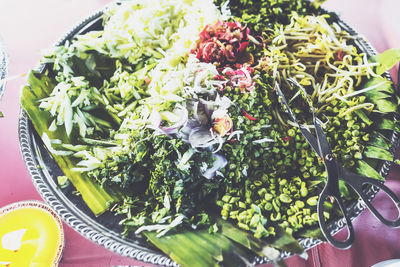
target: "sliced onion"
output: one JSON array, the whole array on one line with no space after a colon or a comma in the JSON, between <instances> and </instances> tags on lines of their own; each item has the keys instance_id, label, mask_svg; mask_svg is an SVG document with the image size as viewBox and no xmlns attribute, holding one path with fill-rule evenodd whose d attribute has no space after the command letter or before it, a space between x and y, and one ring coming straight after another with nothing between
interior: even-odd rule
<instances>
[{"instance_id":1,"label":"sliced onion","mask_svg":"<svg viewBox=\"0 0 400 267\"><path fill-rule=\"evenodd\" d=\"M215 104L219 106L219 108L226 109L227 109L231 106L232 102L227 96L220 97L218 94L215 100Z\"/></svg>"},{"instance_id":2,"label":"sliced onion","mask_svg":"<svg viewBox=\"0 0 400 267\"><path fill-rule=\"evenodd\" d=\"M178 139L179 138L182 139L184 142L189 143L189 137L192 132L197 130L197 129L201 128L201 125L196 121L197 120L189 119L185 126L180 129L176 135Z\"/></svg>"},{"instance_id":3,"label":"sliced onion","mask_svg":"<svg viewBox=\"0 0 400 267\"><path fill-rule=\"evenodd\" d=\"M162 120L161 116L159 112L155 110L153 110L150 115L148 119L151 127L152 128L156 129L160 127Z\"/></svg>"},{"instance_id":4,"label":"sliced onion","mask_svg":"<svg viewBox=\"0 0 400 267\"><path fill-rule=\"evenodd\" d=\"M218 133L216 136L218 140L217 141L219 145L218 146L216 150L212 151L212 153L215 153L222 149L222 148L224 141L220 135Z\"/></svg>"},{"instance_id":5,"label":"sliced onion","mask_svg":"<svg viewBox=\"0 0 400 267\"><path fill-rule=\"evenodd\" d=\"M206 170L202 175L207 179L211 179L215 176L217 172L226 166L227 162L226 158L219 154L214 154L213 157L215 159L212 167Z\"/></svg>"},{"instance_id":6,"label":"sliced onion","mask_svg":"<svg viewBox=\"0 0 400 267\"><path fill-rule=\"evenodd\" d=\"M180 118L179 121L178 121L171 126L167 127L160 126L159 129L163 132L168 135L177 133L179 128L183 126L187 123L188 119L188 110L185 108L181 106L179 106L179 111L180 109L182 113ZM176 113L178 113L177 111Z\"/></svg>"},{"instance_id":7,"label":"sliced onion","mask_svg":"<svg viewBox=\"0 0 400 267\"><path fill-rule=\"evenodd\" d=\"M215 104L214 101L210 101L203 99L201 99L199 100L202 105L203 105L204 109L205 112L208 117L210 117L213 112L215 108Z\"/></svg>"},{"instance_id":8,"label":"sliced onion","mask_svg":"<svg viewBox=\"0 0 400 267\"><path fill-rule=\"evenodd\" d=\"M227 140L231 140L236 134L237 139L240 140L240 135L244 133L243 132L242 130L235 130L237 131L233 131L229 136L227 139Z\"/></svg>"},{"instance_id":9,"label":"sliced onion","mask_svg":"<svg viewBox=\"0 0 400 267\"><path fill-rule=\"evenodd\" d=\"M177 164L177 168L181 170L189 169L190 167L191 166L187 167L188 166L187 164L188 162L195 152L195 150L191 148L189 148L181 157L176 163Z\"/></svg>"},{"instance_id":10,"label":"sliced onion","mask_svg":"<svg viewBox=\"0 0 400 267\"><path fill-rule=\"evenodd\" d=\"M202 128L193 129L189 136L189 142L193 148L208 148L219 142L215 138L210 132L209 130L204 127L200 127Z\"/></svg>"},{"instance_id":11,"label":"sliced onion","mask_svg":"<svg viewBox=\"0 0 400 267\"><path fill-rule=\"evenodd\" d=\"M194 120L198 122L199 125L207 125L209 121L209 117L206 112L204 105L200 104L199 101L190 101L192 102L189 109L192 111L193 111L193 116Z\"/></svg>"},{"instance_id":12,"label":"sliced onion","mask_svg":"<svg viewBox=\"0 0 400 267\"><path fill-rule=\"evenodd\" d=\"M268 142L275 142L275 140L270 138L262 138L264 139L254 140L253 143L256 144L260 144Z\"/></svg>"}]
</instances>

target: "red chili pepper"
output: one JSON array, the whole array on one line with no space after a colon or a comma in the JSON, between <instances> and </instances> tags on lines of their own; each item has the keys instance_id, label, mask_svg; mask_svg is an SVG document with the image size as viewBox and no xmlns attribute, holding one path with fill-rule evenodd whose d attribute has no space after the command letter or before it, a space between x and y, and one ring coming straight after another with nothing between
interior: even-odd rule
<instances>
[{"instance_id":1,"label":"red chili pepper","mask_svg":"<svg viewBox=\"0 0 400 267\"><path fill-rule=\"evenodd\" d=\"M345 57L346 53L347 52L340 50L337 52L337 56L338 60L343 61L344 55Z\"/></svg>"},{"instance_id":2,"label":"red chili pepper","mask_svg":"<svg viewBox=\"0 0 400 267\"><path fill-rule=\"evenodd\" d=\"M287 142L291 140L293 138L289 136L287 136L282 139L286 142Z\"/></svg>"},{"instance_id":3,"label":"red chili pepper","mask_svg":"<svg viewBox=\"0 0 400 267\"><path fill-rule=\"evenodd\" d=\"M222 75L215 75L213 79L216 80L221 80L221 81L225 80L225 77Z\"/></svg>"},{"instance_id":4,"label":"red chili pepper","mask_svg":"<svg viewBox=\"0 0 400 267\"><path fill-rule=\"evenodd\" d=\"M249 114L243 109L241 109L242 114L247 118L250 120L254 121L257 120L257 119Z\"/></svg>"}]
</instances>

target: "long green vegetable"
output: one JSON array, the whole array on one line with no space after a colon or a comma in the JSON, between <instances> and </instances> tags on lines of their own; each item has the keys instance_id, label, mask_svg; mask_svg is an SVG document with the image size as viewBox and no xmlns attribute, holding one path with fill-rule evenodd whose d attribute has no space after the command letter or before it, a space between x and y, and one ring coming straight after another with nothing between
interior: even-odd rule
<instances>
[{"instance_id":1,"label":"long green vegetable","mask_svg":"<svg viewBox=\"0 0 400 267\"><path fill-rule=\"evenodd\" d=\"M54 86L54 81L50 79L45 75L41 75L32 71L28 77L28 82L29 86L26 86L22 89L21 104L24 109L28 114L37 132L41 137L46 136L50 139L58 139L65 143L71 143L69 138L63 129L60 128L54 132L49 130L50 123L52 119L49 113L42 111L38 108L38 101L48 96ZM118 201L117 197L110 194L96 182L90 179L84 174L75 172L71 170L76 164L76 160L68 155L52 154L60 167L68 177L75 187L81 194L85 202L93 212L94 214L99 215L110 208L112 204Z\"/></svg>"}]
</instances>

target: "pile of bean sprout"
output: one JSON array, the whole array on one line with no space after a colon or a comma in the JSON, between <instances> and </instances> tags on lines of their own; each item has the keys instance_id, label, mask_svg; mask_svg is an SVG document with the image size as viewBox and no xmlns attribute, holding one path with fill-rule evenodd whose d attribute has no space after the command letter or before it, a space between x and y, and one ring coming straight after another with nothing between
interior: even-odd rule
<instances>
[{"instance_id":1,"label":"pile of bean sprout","mask_svg":"<svg viewBox=\"0 0 400 267\"><path fill-rule=\"evenodd\" d=\"M353 37L336 23L330 24L325 20L326 16L310 16L300 17L294 13L290 24L279 28L272 39L264 41L264 57L260 66L272 74L275 80L281 84L287 84L285 79L292 77L305 87L310 95L318 113L322 112L332 101L337 100L350 103L352 97L374 89L382 84L379 84L355 91L356 87L360 86L363 78L377 77L373 70L377 63L369 62L366 54L358 51L356 47L352 45ZM350 113L359 109L373 110L373 103L358 103L352 105L345 113Z\"/></svg>"}]
</instances>

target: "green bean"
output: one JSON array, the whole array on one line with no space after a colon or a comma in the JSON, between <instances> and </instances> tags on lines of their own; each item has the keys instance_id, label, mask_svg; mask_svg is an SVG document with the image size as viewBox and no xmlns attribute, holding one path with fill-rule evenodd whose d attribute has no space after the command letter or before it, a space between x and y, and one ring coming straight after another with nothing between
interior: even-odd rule
<instances>
[{"instance_id":1,"label":"green bean","mask_svg":"<svg viewBox=\"0 0 400 267\"><path fill-rule=\"evenodd\" d=\"M262 189L258 190L258 192L257 192L260 197L264 197L267 192L267 189L265 188L260 188Z\"/></svg>"},{"instance_id":2,"label":"green bean","mask_svg":"<svg viewBox=\"0 0 400 267\"><path fill-rule=\"evenodd\" d=\"M318 221L318 214L317 213L313 213L311 216L311 217L314 221Z\"/></svg>"},{"instance_id":3,"label":"green bean","mask_svg":"<svg viewBox=\"0 0 400 267\"><path fill-rule=\"evenodd\" d=\"M303 208L304 208L305 205L303 201L299 200L298 199L295 203L295 206L300 209Z\"/></svg>"},{"instance_id":4,"label":"green bean","mask_svg":"<svg viewBox=\"0 0 400 267\"><path fill-rule=\"evenodd\" d=\"M269 202L266 202L264 206L264 209L267 211L271 211L273 209L273 205Z\"/></svg>"},{"instance_id":5,"label":"green bean","mask_svg":"<svg viewBox=\"0 0 400 267\"><path fill-rule=\"evenodd\" d=\"M262 185L262 181L258 180L256 180L252 183L254 183L254 185L258 187Z\"/></svg>"},{"instance_id":6,"label":"green bean","mask_svg":"<svg viewBox=\"0 0 400 267\"><path fill-rule=\"evenodd\" d=\"M305 186L305 185L303 187L303 183L301 187L300 190L300 194L302 197L306 197L308 194L308 190ZM305 183L303 181L304 185Z\"/></svg>"},{"instance_id":7,"label":"green bean","mask_svg":"<svg viewBox=\"0 0 400 267\"><path fill-rule=\"evenodd\" d=\"M307 199L307 204L311 206L316 206L318 202L318 196L314 196Z\"/></svg>"},{"instance_id":8,"label":"green bean","mask_svg":"<svg viewBox=\"0 0 400 267\"><path fill-rule=\"evenodd\" d=\"M245 209L247 207L245 203L241 201L239 201L238 204L239 208Z\"/></svg>"},{"instance_id":9,"label":"green bean","mask_svg":"<svg viewBox=\"0 0 400 267\"><path fill-rule=\"evenodd\" d=\"M266 193L264 196L264 198L267 202L268 201L272 200L274 196L270 193Z\"/></svg>"},{"instance_id":10,"label":"green bean","mask_svg":"<svg viewBox=\"0 0 400 267\"><path fill-rule=\"evenodd\" d=\"M278 212L279 212L280 208L280 201L276 198L272 200L272 204L275 211Z\"/></svg>"},{"instance_id":11,"label":"green bean","mask_svg":"<svg viewBox=\"0 0 400 267\"><path fill-rule=\"evenodd\" d=\"M229 195L225 195L222 197L222 201L226 203L230 203L229 202L231 198L231 196Z\"/></svg>"},{"instance_id":12,"label":"green bean","mask_svg":"<svg viewBox=\"0 0 400 267\"><path fill-rule=\"evenodd\" d=\"M249 226L246 224L239 222L238 225L239 227L245 230L250 230Z\"/></svg>"},{"instance_id":13,"label":"green bean","mask_svg":"<svg viewBox=\"0 0 400 267\"><path fill-rule=\"evenodd\" d=\"M279 200L284 203L291 203L292 201L292 200L289 196L285 194L282 194L279 196Z\"/></svg>"},{"instance_id":14,"label":"green bean","mask_svg":"<svg viewBox=\"0 0 400 267\"><path fill-rule=\"evenodd\" d=\"M252 228L258 227L257 226L260 220L260 215L256 214L251 218L250 224L249 222L249 227Z\"/></svg>"},{"instance_id":15,"label":"green bean","mask_svg":"<svg viewBox=\"0 0 400 267\"><path fill-rule=\"evenodd\" d=\"M229 204L232 204L237 203L240 199L240 197L231 197L230 201L229 199Z\"/></svg>"},{"instance_id":16,"label":"green bean","mask_svg":"<svg viewBox=\"0 0 400 267\"><path fill-rule=\"evenodd\" d=\"M238 217L239 211L237 210L233 211L232 210L229 214L229 217L232 219L236 219Z\"/></svg>"},{"instance_id":17,"label":"green bean","mask_svg":"<svg viewBox=\"0 0 400 267\"><path fill-rule=\"evenodd\" d=\"M277 221L281 219L281 215L278 211L276 214L272 213L271 212L270 219L272 221Z\"/></svg>"},{"instance_id":18,"label":"green bean","mask_svg":"<svg viewBox=\"0 0 400 267\"><path fill-rule=\"evenodd\" d=\"M227 219L228 217L228 211L226 210L221 210L221 215L223 219Z\"/></svg>"}]
</instances>

